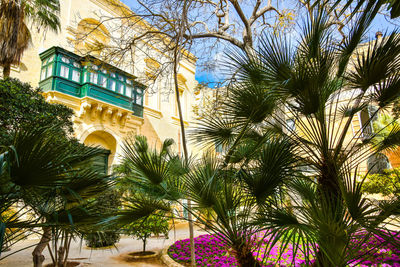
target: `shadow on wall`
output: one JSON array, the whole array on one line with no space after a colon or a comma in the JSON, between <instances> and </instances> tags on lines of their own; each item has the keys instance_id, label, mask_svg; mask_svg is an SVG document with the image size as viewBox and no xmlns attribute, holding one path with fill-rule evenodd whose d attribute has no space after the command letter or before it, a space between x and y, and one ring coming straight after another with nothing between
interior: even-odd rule
<instances>
[{"instance_id":1,"label":"shadow on wall","mask_svg":"<svg viewBox=\"0 0 400 267\"><path fill-rule=\"evenodd\" d=\"M102 148L110 151L110 153L108 157L108 167L112 166L114 162L117 145L117 142L115 138L109 133L104 131L98 130L89 134L86 138L83 143L86 145L91 146L101 147Z\"/></svg>"}]
</instances>

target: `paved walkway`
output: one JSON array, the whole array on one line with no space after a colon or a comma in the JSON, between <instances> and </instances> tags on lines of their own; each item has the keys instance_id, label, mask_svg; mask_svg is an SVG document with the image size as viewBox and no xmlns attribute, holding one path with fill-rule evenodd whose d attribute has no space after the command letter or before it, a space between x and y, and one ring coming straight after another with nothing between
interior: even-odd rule
<instances>
[{"instance_id":1,"label":"paved walkway","mask_svg":"<svg viewBox=\"0 0 400 267\"><path fill-rule=\"evenodd\" d=\"M72 261L79 261L85 263L85 266L108 267L121 267L130 266L153 267L164 266L159 259L156 259L144 261L126 262L120 255L128 252L139 251L142 249L142 242L131 237L123 236L115 248L109 249L100 249L93 250L85 246L85 245L83 240L82 245L80 240L71 243L71 250L68 258ZM160 252L164 247L173 243L177 240L187 238L189 236L187 224L177 226L176 231L170 230L169 239L151 237L149 238L146 249ZM32 266L32 257L31 255L33 247L19 252L0 261L0 266L5 267L28 267ZM5 256L20 249L37 243L39 239L32 239L20 242L13 246L11 251L1 254ZM46 248L44 254L46 258L45 264L51 263L51 259ZM203 231L196 229L195 234L196 236L205 233Z\"/></svg>"}]
</instances>

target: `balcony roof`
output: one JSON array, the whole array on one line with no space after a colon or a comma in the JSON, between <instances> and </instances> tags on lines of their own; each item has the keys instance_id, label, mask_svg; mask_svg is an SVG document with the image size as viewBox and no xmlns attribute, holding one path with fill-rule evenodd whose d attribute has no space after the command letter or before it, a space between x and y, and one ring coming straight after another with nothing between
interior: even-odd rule
<instances>
[{"instance_id":1,"label":"balcony roof","mask_svg":"<svg viewBox=\"0 0 400 267\"><path fill-rule=\"evenodd\" d=\"M127 77L132 79L138 85L144 89L146 88L146 86L136 81L137 76L134 75L121 69L91 55L80 56L61 47L57 46L54 46L50 48L39 54L40 59L42 60L50 55L60 53L68 56L80 62L91 62L97 65L100 65L108 69L121 74Z\"/></svg>"}]
</instances>

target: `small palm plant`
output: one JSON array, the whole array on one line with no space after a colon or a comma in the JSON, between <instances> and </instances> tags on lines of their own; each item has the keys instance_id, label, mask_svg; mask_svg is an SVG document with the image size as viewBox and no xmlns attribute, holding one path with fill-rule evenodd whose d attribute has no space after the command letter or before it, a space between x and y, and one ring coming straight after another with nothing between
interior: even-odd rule
<instances>
[{"instance_id":1,"label":"small palm plant","mask_svg":"<svg viewBox=\"0 0 400 267\"><path fill-rule=\"evenodd\" d=\"M285 184L289 177L296 176L296 171L293 167L297 159L293 152L293 145L288 139L277 136L275 132L270 129L261 131L256 127L252 129L243 128L247 133L233 137L232 145L236 144L237 149L227 153L228 158L224 161L218 160L210 154L206 154L201 160L195 163L191 162L188 167L175 155L170 151L171 141L167 140L160 151L150 150L144 137L136 137L136 140L128 140L123 147L125 154L122 170L125 176L123 181L130 183L134 193L127 195L125 209L121 211L118 221L128 224L133 218L144 217L159 210L171 211L174 204L186 208L181 199L190 199L193 204L193 215L200 226L205 226L206 230L222 238L233 255L241 266L260 266L253 254L257 249L258 245L256 235L260 228L254 223L258 219L256 210L262 210L281 205L284 200L282 196ZM269 114L260 109L264 117ZM243 111L246 116L251 113Z\"/></svg>"},{"instance_id":2,"label":"small palm plant","mask_svg":"<svg viewBox=\"0 0 400 267\"><path fill-rule=\"evenodd\" d=\"M109 188L112 184L107 175L101 174L91 169L89 165L91 160L101 153L97 148L90 148L80 144L72 144L65 139L60 138L59 133L54 132L54 128L46 128L34 129L30 128L17 131L14 137L13 145L2 154L3 159L1 173L1 178L4 185L1 192L1 212L7 209L12 205L19 203L19 211L7 221L1 220L2 228L9 229L16 228L24 230L28 230L34 227L42 227L43 233L39 242L33 252L34 266L42 266L44 260L43 251L52 241L57 251L51 254L55 266L65 266L69 244L72 236L77 234L79 229L93 225L95 221L99 221L102 215L97 214L95 210L90 209L91 199ZM23 215L29 211L34 219L23 220ZM62 248L57 250L57 242L63 240ZM5 236L8 241L14 237Z\"/></svg>"}]
</instances>

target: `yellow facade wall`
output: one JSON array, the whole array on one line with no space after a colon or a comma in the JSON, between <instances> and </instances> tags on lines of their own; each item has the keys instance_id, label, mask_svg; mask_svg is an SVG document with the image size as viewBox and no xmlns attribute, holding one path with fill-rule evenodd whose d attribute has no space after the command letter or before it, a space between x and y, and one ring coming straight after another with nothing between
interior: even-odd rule
<instances>
[{"instance_id":1,"label":"yellow facade wall","mask_svg":"<svg viewBox=\"0 0 400 267\"><path fill-rule=\"evenodd\" d=\"M73 109L75 113L73 120L76 137L82 142L91 145L97 145L109 149L112 153L109 160L109 165L116 164L120 161L121 145L128 136L138 134L146 136L151 145L158 146L167 138L172 138L176 141L175 149L179 152L180 136L179 120L175 112L176 104L173 84L161 81L159 85L159 90L152 93L145 106L143 119L130 114L128 110L90 98L77 98L55 91L45 93L47 101L65 104ZM64 0L60 2L61 11L60 15L61 29L58 33L49 31L45 33L32 30L32 44L24 54L20 66L12 66L11 76L29 83L34 87L38 86L40 77L41 61L39 57L40 53L54 46L58 46L70 51L76 53L75 33L81 20L96 18L100 14L106 17L118 16L120 11L109 5L109 0ZM184 77L182 100L184 113L185 124L188 128L193 118L192 111L194 95L193 91L197 84L195 77L195 58L191 55L182 60L179 69L180 77ZM139 77L138 81L145 80L144 73L140 71L146 68L145 56L139 51L135 51L134 61L118 67L125 71ZM104 23L105 28L112 28L114 22L108 22L111 24ZM154 49L155 56L161 57L166 56ZM119 5L124 6L120 1L113 1ZM164 96L163 92L168 92L168 97ZM189 145L189 152L193 149ZM126 8L123 12L127 12Z\"/></svg>"}]
</instances>

